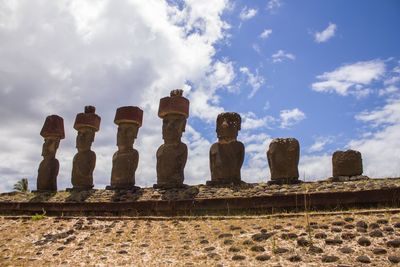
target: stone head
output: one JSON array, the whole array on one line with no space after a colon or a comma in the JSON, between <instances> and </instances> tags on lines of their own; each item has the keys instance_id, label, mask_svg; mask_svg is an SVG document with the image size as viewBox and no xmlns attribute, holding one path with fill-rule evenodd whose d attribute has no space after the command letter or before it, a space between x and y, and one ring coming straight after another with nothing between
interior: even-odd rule
<instances>
[{"instance_id":1,"label":"stone head","mask_svg":"<svg viewBox=\"0 0 400 267\"><path fill-rule=\"evenodd\" d=\"M56 152L59 146L60 140L60 138L56 137L52 137L54 138L45 138L44 141L42 148L42 156L45 157L55 157Z\"/></svg>"},{"instance_id":2,"label":"stone head","mask_svg":"<svg viewBox=\"0 0 400 267\"><path fill-rule=\"evenodd\" d=\"M118 125L117 140L117 146L121 149L127 148L131 148L133 145L138 133L139 127L139 125L134 123L121 123Z\"/></svg>"},{"instance_id":3,"label":"stone head","mask_svg":"<svg viewBox=\"0 0 400 267\"><path fill-rule=\"evenodd\" d=\"M165 142L168 143L172 142L172 143L180 141L182 134L185 130L186 122L186 117L182 115L178 114L168 114L163 117L162 135Z\"/></svg>"},{"instance_id":4,"label":"stone head","mask_svg":"<svg viewBox=\"0 0 400 267\"><path fill-rule=\"evenodd\" d=\"M78 131L77 137L76 140L76 147L78 150L79 151L86 151L90 150L92 144L94 140L95 134L95 130L91 127L81 127Z\"/></svg>"},{"instance_id":5,"label":"stone head","mask_svg":"<svg viewBox=\"0 0 400 267\"><path fill-rule=\"evenodd\" d=\"M216 123L216 128L217 136L219 140L219 142L228 142L235 141L237 138L238 132L241 128L241 118L239 114L234 112L225 112L227 113L222 113L218 115Z\"/></svg>"}]
</instances>

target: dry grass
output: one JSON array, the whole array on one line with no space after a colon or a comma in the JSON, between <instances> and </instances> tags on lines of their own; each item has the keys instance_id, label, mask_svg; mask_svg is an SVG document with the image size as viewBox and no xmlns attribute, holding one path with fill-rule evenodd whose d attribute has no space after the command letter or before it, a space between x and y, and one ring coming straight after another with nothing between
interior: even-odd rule
<instances>
[{"instance_id":1,"label":"dry grass","mask_svg":"<svg viewBox=\"0 0 400 267\"><path fill-rule=\"evenodd\" d=\"M361 255L367 255L375 266L389 266L388 255L399 255L399 248L388 247L386 241L400 238L400 229L393 226L400 221L399 211L381 210L367 214L314 213L305 215L250 217L188 218L184 220L170 219L157 220L147 219L98 219L82 218L64 219L47 217L41 220L0 218L0 266L15 265L41 266L50 265L77 265L122 266L126 265L145 266L216 266L220 264L224 266L255 266L264 265L273 266L277 265L288 266L298 265L311 266L335 266L343 264L364 266L355 259ZM353 225L362 220L369 224L384 219L388 224L379 224L383 237L369 237L370 228L366 233L357 232L356 228L345 228L345 225ZM309 252L309 247L298 246L296 238L283 238L282 234L294 234L299 237L312 238L313 244L324 250L321 254ZM343 243L339 245L327 245L324 239L315 239L314 235L321 232L326 233L328 239L340 238ZM338 261L331 263L322 263L322 255L333 255L339 257ZM366 236L373 243L367 247L360 246L356 241L362 236ZM265 240L255 241L251 237L261 233L274 234ZM373 255L372 248L384 248L388 253L381 255ZM348 254L341 253L338 249L346 246L352 248L355 252ZM349 240L341 239L342 233L353 233L356 238ZM333 222L344 222L346 218L353 218L353 222L347 221L343 226L333 226ZM301 261L296 263L290 262L289 258L294 255L300 255ZM289 251L282 254L272 253L275 248L285 248ZM258 261L256 256L267 255L271 258L264 262ZM235 255L243 256L245 260L232 260ZM260 248L251 249L254 245L265 248L263 253ZM386 231L384 227L393 227L393 232ZM341 232L332 231L334 227L340 228Z\"/></svg>"}]
</instances>

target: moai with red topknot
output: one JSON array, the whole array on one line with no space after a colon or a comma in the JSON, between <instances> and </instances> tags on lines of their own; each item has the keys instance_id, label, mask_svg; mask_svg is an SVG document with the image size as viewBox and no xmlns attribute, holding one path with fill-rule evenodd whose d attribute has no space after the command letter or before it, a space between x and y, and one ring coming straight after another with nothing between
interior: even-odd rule
<instances>
[{"instance_id":1,"label":"moai with red topknot","mask_svg":"<svg viewBox=\"0 0 400 267\"><path fill-rule=\"evenodd\" d=\"M139 108L135 106L125 106L117 109L114 121L114 123L118 125L117 140L118 151L114 153L112 161L111 186L108 186L107 189L126 189L124 190L136 189L135 184L135 172L137 168L139 159L139 154L137 150L133 148L134 141L137 137L140 126L141 128L143 117L143 111Z\"/></svg>"},{"instance_id":2,"label":"moai with red topknot","mask_svg":"<svg viewBox=\"0 0 400 267\"><path fill-rule=\"evenodd\" d=\"M173 188L184 187L184 168L187 160L188 150L186 144L181 142L182 133L185 131L186 121L189 115L189 100L182 96L183 90L178 89L171 91L170 96L160 99L158 115L163 121L162 133L164 144L159 147L156 154L157 160L157 184L154 185L155 188Z\"/></svg>"},{"instance_id":3,"label":"moai with red topknot","mask_svg":"<svg viewBox=\"0 0 400 267\"><path fill-rule=\"evenodd\" d=\"M63 118L57 115L52 115L47 117L43 126L41 130L40 134L44 139L44 143L42 149L42 153L43 159L40 164L38 169L37 184L37 191L57 191L57 178L59 170L59 161L55 158L56 152L59 146L60 140L65 138Z\"/></svg>"},{"instance_id":4,"label":"moai with red topknot","mask_svg":"<svg viewBox=\"0 0 400 267\"><path fill-rule=\"evenodd\" d=\"M218 115L216 123L216 129L218 140L219 141L211 146L209 155L211 176L211 181L207 181L207 185L224 185L241 184L241 168L244 160L245 150L243 143L237 140L238 132L241 128L241 118L239 114L234 112L226 112Z\"/></svg>"},{"instance_id":5,"label":"moai with red topknot","mask_svg":"<svg viewBox=\"0 0 400 267\"><path fill-rule=\"evenodd\" d=\"M71 181L73 186L72 190L89 190L93 188L93 171L95 167L96 163L96 154L91 149L92 141L93 143L95 137L95 133L99 130L101 118L95 113L95 107L91 106L86 106L84 112L77 114L74 125L74 129L78 131L76 142L76 146L78 153L73 157L72 177Z\"/></svg>"}]
</instances>

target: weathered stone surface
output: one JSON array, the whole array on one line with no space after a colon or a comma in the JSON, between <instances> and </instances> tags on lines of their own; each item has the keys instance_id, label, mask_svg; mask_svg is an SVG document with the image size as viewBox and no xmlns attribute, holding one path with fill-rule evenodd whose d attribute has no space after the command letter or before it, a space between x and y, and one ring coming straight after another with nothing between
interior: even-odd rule
<instances>
[{"instance_id":1,"label":"weathered stone surface","mask_svg":"<svg viewBox=\"0 0 400 267\"><path fill-rule=\"evenodd\" d=\"M241 126L241 118L239 114L232 112L225 113L222 113L218 115L216 123L216 130L219 141L211 146L209 155L211 176L211 181L207 181L207 185L241 184L241 173L240 171L243 163L245 151L243 143L237 141L237 136Z\"/></svg>"},{"instance_id":2,"label":"weathered stone surface","mask_svg":"<svg viewBox=\"0 0 400 267\"><path fill-rule=\"evenodd\" d=\"M277 138L272 141L269 146L267 153L268 162L271 174L271 182L280 183L297 183L299 175L298 170L298 166L300 154L300 147L299 143L296 139L292 138Z\"/></svg>"},{"instance_id":3,"label":"weathered stone surface","mask_svg":"<svg viewBox=\"0 0 400 267\"><path fill-rule=\"evenodd\" d=\"M358 176L362 175L363 171L362 160L361 153L357 151L353 150L349 150L345 151L335 151L332 157L333 173L333 177L348 176Z\"/></svg>"},{"instance_id":4,"label":"weathered stone surface","mask_svg":"<svg viewBox=\"0 0 400 267\"><path fill-rule=\"evenodd\" d=\"M159 147L156 154L157 160L157 183L153 187L160 188L171 188L184 186L184 169L187 159L187 145L181 142L181 138L182 134L185 130L186 120L189 115L189 100L188 100L182 96L183 90L173 90L169 97L162 98L160 101L158 116L163 119L162 133L164 141L164 144Z\"/></svg>"},{"instance_id":5,"label":"weathered stone surface","mask_svg":"<svg viewBox=\"0 0 400 267\"><path fill-rule=\"evenodd\" d=\"M44 143L42 149L42 153L43 159L40 164L38 169L37 184L37 191L57 191L57 178L59 170L59 161L55 158L56 152L59 146L60 140L65 137L64 131L64 127L63 118L56 115L52 115L47 117L40 133L44 138Z\"/></svg>"},{"instance_id":6,"label":"weathered stone surface","mask_svg":"<svg viewBox=\"0 0 400 267\"><path fill-rule=\"evenodd\" d=\"M140 108L132 106L125 106L117 109L114 121L118 126L117 141L118 150L114 154L112 162L113 162L111 177L111 184L110 189L132 189L135 184L135 172L137 168L139 159L139 154L137 150L132 147L136 138L143 119L143 112Z\"/></svg>"},{"instance_id":7,"label":"weathered stone surface","mask_svg":"<svg viewBox=\"0 0 400 267\"><path fill-rule=\"evenodd\" d=\"M93 171L95 167L96 163L96 154L91 150L91 146L95 136L95 132L99 130L101 118L95 113L95 107L91 106L85 106L85 112L77 114L74 125L74 127L78 132L76 140L76 146L78 153L74 157L73 161L72 176L71 180L74 190L88 190L93 188Z\"/></svg>"}]
</instances>

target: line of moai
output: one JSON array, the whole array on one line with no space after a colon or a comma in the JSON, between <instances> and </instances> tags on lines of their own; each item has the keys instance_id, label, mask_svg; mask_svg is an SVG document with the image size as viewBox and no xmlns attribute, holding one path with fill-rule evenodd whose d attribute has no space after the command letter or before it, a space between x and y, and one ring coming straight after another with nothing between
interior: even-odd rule
<instances>
[{"instance_id":1,"label":"line of moai","mask_svg":"<svg viewBox=\"0 0 400 267\"><path fill-rule=\"evenodd\" d=\"M157 149L156 158L157 183L152 187L165 189L187 187L184 183L184 170L188 155L188 147L181 140L189 114L189 100L183 96L183 90L172 90L170 96L160 99L158 115L162 120L162 136L164 143ZM224 186L239 185L244 183L241 179L241 168L243 164L245 155L245 145L236 139L241 128L241 118L239 114L234 112L225 112L218 115L216 122L216 130L218 141L211 146L209 154L209 160L211 179L205 183L209 186ZM143 121L143 111L134 105L117 108L114 123L118 126L117 135L117 149L112 158L111 183L105 188L112 190L135 190L139 188L135 184L135 174L139 160L139 152L132 147ZM93 173L96 163L96 154L90 149L96 133L100 128L101 118L95 112L95 106L86 106L84 112L77 114L73 128L77 130L76 147L78 151L74 157L71 176L72 190L78 191L93 189ZM63 119L55 114L47 117L40 133L44 140L42 151L43 159L39 166L37 180L37 191L57 191L57 177L59 170L59 163L55 156L61 139L65 139ZM300 144L295 138L278 138L271 141L266 154L271 175L270 184L293 184L300 183L298 167L300 155ZM368 178L362 175L363 171L361 153L353 150L335 152L332 157L333 175L330 181L344 181Z\"/></svg>"}]
</instances>

